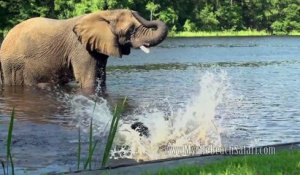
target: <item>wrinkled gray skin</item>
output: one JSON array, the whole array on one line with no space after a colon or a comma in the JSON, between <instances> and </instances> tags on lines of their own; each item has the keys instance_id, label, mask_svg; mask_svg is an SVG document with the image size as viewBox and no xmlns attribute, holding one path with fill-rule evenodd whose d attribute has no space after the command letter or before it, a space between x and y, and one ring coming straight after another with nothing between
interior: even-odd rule
<instances>
[{"instance_id":1,"label":"wrinkled gray skin","mask_svg":"<svg viewBox=\"0 0 300 175\"><path fill-rule=\"evenodd\" d=\"M141 46L151 47L156 45L163 41L167 35L167 28L165 24L160 21L148 21L144 19L135 12L130 10L112 10L110 11L101 11L81 16L66 20L58 20L43 18L33 18L20 23L11 30L3 41L0 51L0 85L24 85L33 86L44 83L57 84L63 84L75 79L79 84L81 88L94 88L98 79L103 87L105 84L106 74L105 70L108 56L121 57L130 53L130 47L137 48Z\"/></svg>"}]
</instances>

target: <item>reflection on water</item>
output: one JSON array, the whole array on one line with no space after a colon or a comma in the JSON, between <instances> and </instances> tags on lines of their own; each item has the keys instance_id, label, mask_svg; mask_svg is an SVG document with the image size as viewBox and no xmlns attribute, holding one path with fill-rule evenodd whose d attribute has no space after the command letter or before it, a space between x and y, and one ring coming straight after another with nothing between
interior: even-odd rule
<instances>
[{"instance_id":1,"label":"reflection on water","mask_svg":"<svg viewBox=\"0 0 300 175\"><path fill-rule=\"evenodd\" d=\"M98 131L100 134L106 126L111 116L110 110L115 102L127 96L129 100L130 107L121 123L117 144L131 145L131 154L132 158L145 160L169 157L156 150L161 146L171 144L203 144L208 137L214 145L256 145L300 141L300 78L300 49L299 37L238 37L234 38L196 38L168 39L158 47L152 49L149 55L137 50L133 50L132 54L122 59L109 59L107 88L104 99L98 103L96 111L92 112L94 101L73 91L67 90L56 90L50 91L28 88L14 88L10 87L0 91L0 120L4 119L15 105L17 112L17 123L28 122L39 123L34 125L44 131L40 133L53 133L52 129L59 131L61 136L67 135L67 126L75 126L78 121L83 128L88 125L89 118L93 116L97 119ZM128 127L133 121L142 121L150 130L150 138L135 137L139 134ZM41 137L38 132L27 131L26 124L15 130L16 135L37 135ZM76 144L65 138L68 144L63 142L58 143L65 148L73 146L75 151ZM48 140L53 141L57 139L55 136L47 135ZM207 137L208 131L216 131L212 136ZM47 123L53 123L56 127L46 127ZM57 129L57 124L64 124L63 128ZM53 157L52 165L59 160ZM77 132L72 134L76 139ZM15 147L21 150L22 145ZM54 152L50 147L48 152ZM69 167L74 167L71 162ZM28 145L22 149L28 149Z\"/></svg>"},{"instance_id":2,"label":"reflection on water","mask_svg":"<svg viewBox=\"0 0 300 175\"><path fill-rule=\"evenodd\" d=\"M69 112L67 107L65 103L62 99L64 95L63 91L57 90L50 91L42 90L37 88L25 87L20 87L4 87L0 92L0 114L9 114L12 110L12 108L15 108L17 115L17 119L22 120L26 120L38 122L47 122L62 123L69 119Z\"/></svg>"}]
</instances>

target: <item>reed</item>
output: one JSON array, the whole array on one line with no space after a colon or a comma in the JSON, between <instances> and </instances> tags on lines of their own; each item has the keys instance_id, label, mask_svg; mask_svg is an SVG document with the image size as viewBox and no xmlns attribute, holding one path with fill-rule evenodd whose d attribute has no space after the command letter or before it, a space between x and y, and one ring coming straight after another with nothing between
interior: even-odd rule
<instances>
[{"instance_id":1,"label":"reed","mask_svg":"<svg viewBox=\"0 0 300 175\"><path fill-rule=\"evenodd\" d=\"M115 137L116 132L118 127L119 120L124 109L127 98L125 97L122 103L121 104L117 104L114 110L113 116L110 128L109 133L105 147L105 149L101 165L103 167L107 164L109 157L110 151L112 147L113 141Z\"/></svg>"},{"instance_id":2,"label":"reed","mask_svg":"<svg viewBox=\"0 0 300 175\"><path fill-rule=\"evenodd\" d=\"M89 170L93 169L92 168L92 160L94 153L94 151L97 145L98 141L98 140L94 142L93 139L93 116L90 121L89 130L89 140L88 144L89 144L88 150L88 154L87 159L84 164L84 170L86 170L89 165ZM81 154L81 132L80 127L79 125L78 132L78 140L77 157L77 170L80 170ZM93 113L94 113L96 106L97 102L96 99L94 105L93 109Z\"/></svg>"},{"instance_id":3,"label":"reed","mask_svg":"<svg viewBox=\"0 0 300 175\"><path fill-rule=\"evenodd\" d=\"M5 165L4 161L0 161L1 163L2 168L3 170L3 174L6 175L5 166Z\"/></svg>"},{"instance_id":4,"label":"reed","mask_svg":"<svg viewBox=\"0 0 300 175\"><path fill-rule=\"evenodd\" d=\"M80 168L81 156L81 136L80 125L78 128L78 141L77 156L77 170L81 169Z\"/></svg>"},{"instance_id":5,"label":"reed","mask_svg":"<svg viewBox=\"0 0 300 175\"><path fill-rule=\"evenodd\" d=\"M89 170L93 169L91 168L93 155L94 155L94 151L97 145L98 141L97 139L94 143L93 138L93 118L91 118L89 133L89 142L88 157L84 165L84 169L87 169L87 166L89 166Z\"/></svg>"},{"instance_id":6,"label":"reed","mask_svg":"<svg viewBox=\"0 0 300 175\"><path fill-rule=\"evenodd\" d=\"M125 97L121 104L120 102L115 106L112 119L106 144L102 159L101 165L102 167L106 165L108 161L114 138L115 138L116 133L118 126L119 120L124 109L127 98ZM85 170L88 168L90 171L92 168L92 164L95 151L96 148L99 142L99 140L94 140L93 137L93 119L92 117L90 122L89 129L89 133L88 150L88 154L87 159L84 164L83 169ZM81 134L80 129L79 127L78 134L78 138L77 159L77 170L80 170L81 154L81 149L82 151L81 144L82 144L81 139ZM95 106L94 104L93 113L95 110L97 101L95 101Z\"/></svg>"},{"instance_id":7,"label":"reed","mask_svg":"<svg viewBox=\"0 0 300 175\"><path fill-rule=\"evenodd\" d=\"M12 139L12 135L14 123L15 113L15 108L13 108L11 115L8 131L7 139L6 150L6 171L8 175L9 169L9 165L10 163L11 170L11 174L13 175L15 174L14 167L14 163L12 157L11 151ZM5 174L5 170L4 166L5 168L4 162L1 162L3 169L4 174Z\"/></svg>"}]
</instances>

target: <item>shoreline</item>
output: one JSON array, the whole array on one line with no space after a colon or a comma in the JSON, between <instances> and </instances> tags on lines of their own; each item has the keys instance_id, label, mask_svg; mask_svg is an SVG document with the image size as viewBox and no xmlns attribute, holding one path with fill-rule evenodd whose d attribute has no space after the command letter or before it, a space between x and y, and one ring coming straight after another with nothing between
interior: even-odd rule
<instances>
[{"instance_id":1,"label":"shoreline","mask_svg":"<svg viewBox=\"0 0 300 175\"><path fill-rule=\"evenodd\" d=\"M288 157L296 157L292 154L300 149L299 142L293 142L291 143L286 143L253 147L246 147L242 149L237 149L235 153L242 153L240 154L228 154L231 153L226 151L222 153L218 152L205 154L200 155L198 154L188 156L178 157L163 159L141 162L135 162L131 163L121 162L121 160L119 164L112 165L102 168L96 170L88 171L80 170L82 171L69 172L61 173L68 175L95 175L108 173L113 175L116 174L141 174L141 173L149 175L160 173L164 175L165 174L179 174L180 170L176 171L176 169L182 168L187 172L191 171L190 174L195 174L195 172L200 172L200 168L204 167L208 168L213 166L214 170L217 165L226 165L232 163L243 165L245 158L247 158L248 162L254 162L260 160L263 162L270 159L276 162L290 153ZM271 148L277 151L272 154L250 154L248 151L255 149L265 150ZM291 159L287 159L282 161L291 161ZM218 169L222 171L223 166ZM276 163L272 162L276 167ZM237 172L243 172L242 170ZM244 154L241 152L245 151ZM197 165L199 168L197 170ZM196 169L197 171L192 171Z\"/></svg>"},{"instance_id":2,"label":"shoreline","mask_svg":"<svg viewBox=\"0 0 300 175\"><path fill-rule=\"evenodd\" d=\"M170 32L168 35L169 38L174 38L187 37L185 38L194 37L249 37L254 36L252 37L267 36L300 36L300 31L295 31L291 32L288 34L284 33L280 33L272 34L265 31L246 30L244 31L205 31L187 32L182 31L178 32Z\"/></svg>"},{"instance_id":3,"label":"shoreline","mask_svg":"<svg viewBox=\"0 0 300 175\"><path fill-rule=\"evenodd\" d=\"M300 36L300 31L293 31L288 34L284 33L278 33L272 34L265 31L247 30L243 30L245 31L202 31L188 32L184 31L174 32L170 31L167 37L170 38L183 38L202 37L256 37L275 36L281 36L283 37L296 36L296 37ZM0 44L4 39L5 37L4 36L0 36Z\"/></svg>"}]
</instances>

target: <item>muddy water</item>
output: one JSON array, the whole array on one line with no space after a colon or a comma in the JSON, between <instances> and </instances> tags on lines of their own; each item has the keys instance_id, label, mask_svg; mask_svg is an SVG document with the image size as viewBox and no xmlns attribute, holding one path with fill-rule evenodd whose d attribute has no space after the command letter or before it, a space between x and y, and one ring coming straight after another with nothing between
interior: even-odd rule
<instances>
[{"instance_id":1,"label":"muddy water","mask_svg":"<svg viewBox=\"0 0 300 175\"><path fill-rule=\"evenodd\" d=\"M236 37L231 38L206 38L168 39L158 47L152 49L149 54L145 54L138 50L134 50L130 56L119 59L110 58L109 63L107 88L103 94L104 99L99 99L94 112L94 101L89 97L82 96L76 89L54 89L50 91L30 88L6 88L0 91L0 126L1 158L5 150L4 145L9 118L9 114L13 107L17 108L13 144L13 153L18 174L37 174L54 171L58 172L76 169L76 157L78 128L82 129L84 148L86 148L87 134L89 119L93 116L95 125L95 136L102 139L105 134L111 117L111 110L116 102L127 96L129 105L125 115L121 121L116 141L117 145L127 145L131 147L124 157L134 159L150 160L178 156L183 156L189 153L179 152L175 154L169 154L160 149L162 145L182 146L187 145L230 146L258 145L300 141L300 79L300 48L299 37ZM149 128L150 137L141 137L129 127L136 121L142 122ZM97 149L99 158L102 147ZM120 155L116 150L116 158Z\"/></svg>"}]
</instances>

